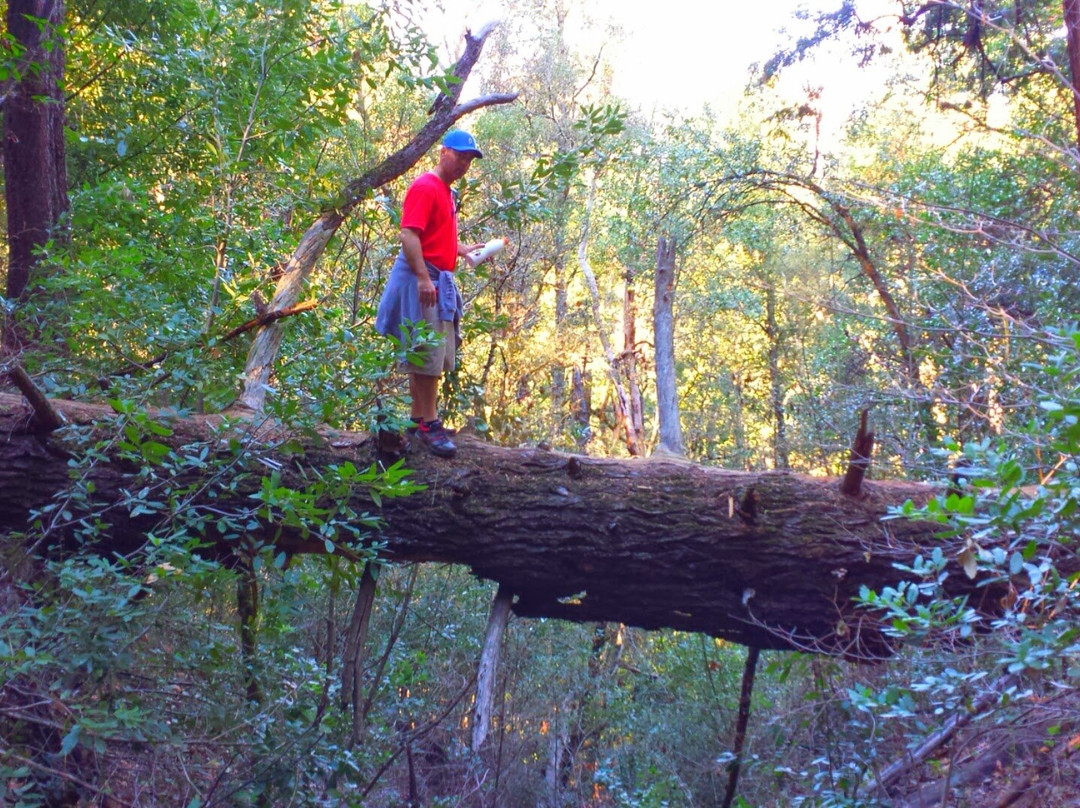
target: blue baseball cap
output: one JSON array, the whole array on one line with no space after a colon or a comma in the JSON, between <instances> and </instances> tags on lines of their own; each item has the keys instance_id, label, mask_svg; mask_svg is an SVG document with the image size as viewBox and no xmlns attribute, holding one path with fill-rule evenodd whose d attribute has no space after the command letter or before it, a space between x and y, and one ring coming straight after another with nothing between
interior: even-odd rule
<instances>
[{"instance_id":1,"label":"blue baseball cap","mask_svg":"<svg viewBox=\"0 0 1080 808\"><path fill-rule=\"evenodd\" d=\"M472 154L475 158L482 158L483 155L479 148L475 139L470 133L462 130L450 130L443 138L442 145L455 151Z\"/></svg>"}]
</instances>

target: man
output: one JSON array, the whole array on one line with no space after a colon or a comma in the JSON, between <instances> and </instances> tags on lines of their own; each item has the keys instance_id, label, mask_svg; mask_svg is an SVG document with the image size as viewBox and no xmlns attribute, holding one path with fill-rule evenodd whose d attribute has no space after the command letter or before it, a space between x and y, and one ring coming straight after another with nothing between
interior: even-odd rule
<instances>
[{"instance_id":1,"label":"man","mask_svg":"<svg viewBox=\"0 0 1080 808\"><path fill-rule=\"evenodd\" d=\"M400 237L402 248L394 264L380 303L375 327L381 334L395 336L407 350L415 347L409 325L422 321L438 335L437 342L419 347L422 365L403 363L402 368L408 375L412 417L416 437L435 455L452 459L456 453L456 448L437 416L436 400L441 374L454 369L462 302L453 277L458 257L484 245L478 244L463 245L458 242L456 206L452 185L466 174L474 158L481 158L482 154L473 136L465 131L453 130L445 135L436 168L413 181L406 194L402 211Z\"/></svg>"}]
</instances>

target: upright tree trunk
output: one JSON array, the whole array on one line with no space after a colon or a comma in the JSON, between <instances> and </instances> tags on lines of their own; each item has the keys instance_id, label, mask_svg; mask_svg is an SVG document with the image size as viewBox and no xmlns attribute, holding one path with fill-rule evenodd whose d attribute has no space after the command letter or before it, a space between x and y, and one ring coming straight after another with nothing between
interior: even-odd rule
<instances>
[{"instance_id":1,"label":"upright tree trunk","mask_svg":"<svg viewBox=\"0 0 1080 808\"><path fill-rule=\"evenodd\" d=\"M559 437L562 432L565 421L565 413L567 382L566 384L567 367L563 359L565 355L562 344L568 310L568 298L565 271L565 259L560 255L556 255L554 262L555 284L555 319L554 334L557 353L552 371L552 391L551 395L552 423L551 437L553 441Z\"/></svg>"},{"instance_id":2,"label":"upright tree trunk","mask_svg":"<svg viewBox=\"0 0 1080 808\"><path fill-rule=\"evenodd\" d=\"M729 777L722 808L729 808L735 796L740 772L744 746L750 713L752 692L760 651L758 647L750 646L748 650L744 668L733 747L733 754L734 758L730 764Z\"/></svg>"},{"instance_id":3,"label":"upright tree trunk","mask_svg":"<svg viewBox=\"0 0 1080 808\"><path fill-rule=\"evenodd\" d=\"M9 0L7 7L7 30L26 50L19 67L23 75L3 102L3 126L5 190L7 210L9 255L6 294L9 299L17 299L27 292L38 250L47 243L61 217L68 209L64 138L64 108L61 89L64 69L64 43L57 31L64 18L64 0Z\"/></svg>"},{"instance_id":4,"label":"upright tree trunk","mask_svg":"<svg viewBox=\"0 0 1080 808\"><path fill-rule=\"evenodd\" d=\"M774 286L770 280L766 289L766 324L765 329L768 340L768 356L770 383L770 397L774 425L773 448L773 456L774 468L785 469L789 467L788 452L786 444L786 420L782 380L780 372L779 352L780 332L776 314L776 295Z\"/></svg>"},{"instance_id":5,"label":"upright tree trunk","mask_svg":"<svg viewBox=\"0 0 1080 808\"><path fill-rule=\"evenodd\" d=\"M735 405L732 409L732 436L739 467L748 471L753 465L750 461L751 451L748 445L745 415L747 409L744 378L737 372L732 372L731 380Z\"/></svg>"},{"instance_id":6,"label":"upright tree trunk","mask_svg":"<svg viewBox=\"0 0 1080 808\"><path fill-rule=\"evenodd\" d=\"M633 269L627 266L624 277L623 338L624 342L622 358L622 366L626 381L630 408L626 418L627 447L631 456L645 456L644 422L642 397L638 375L636 345L636 307Z\"/></svg>"},{"instance_id":7,"label":"upright tree trunk","mask_svg":"<svg viewBox=\"0 0 1080 808\"><path fill-rule=\"evenodd\" d=\"M626 428L628 437L627 446L632 455L636 441L629 439L632 428L630 424L631 416L630 398L621 379L618 367L618 363L603 321L601 310L598 284L588 259L588 245L590 234L590 219L595 197L595 188L596 180L594 176L587 199L582 234L578 246L579 265L590 293L591 305L593 317L608 366L609 373L616 395L617 421Z\"/></svg>"},{"instance_id":8,"label":"upright tree trunk","mask_svg":"<svg viewBox=\"0 0 1080 808\"><path fill-rule=\"evenodd\" d=\"M1080 0L1063 0L1064 16L1067 35L1067 44L1074 112L1074 121L1077 139L1076 146L1080 152Z\"/></svg>"},{"instance_id":9,"label":"upright tree trunk","mask_svg":"<svg viewBox=\"0 0 1080 808\"><path fill-rule=\"evenodd\" d=\"M363 730L364 718L361 695L365 646L377 588L376 574L378 567L374 562L368 562L364 568L347 632L342 658L343 663L342 667L340 701L343 709L351 703L353 711L351 742L355 744L359 743Z\"/></svg>"},{"instance_id":10,"label":"upright tree trunk","mask_svg":"<svg viewBox=\"0 0 1080 808\"><path fill-rule=\"evenodd\" d=\"M575 366L572 373L571 404L571 411L575 426L576 443L579 449L583 449L590 439L591 395L589 375L587 369L587 364L584 360L581 367Z\"/></svg>"},{"instance_id":11,"label":"upright tree trunk","mask_svg":"<svg viewBox=\"0 0 1080 808\"><path fill-rule=\"evenodd\" d=\"M244 683L248 701L261 704L262 698L259 675L257 636L259 613L259 588L251 557L245 556L239 559L236 585L238 618Z\"/></svg>"},{"instance_id":12,"label":"upright tree trunk","mask_svg":"<svg viewBox=\"0 0 1080 808\"><path fill-rule=\"evenodd\" d=\"M561 808L565 803L562 793L569 767L568 752L570 744L569 718L575 712L572 695L565 695L559 704L555 706L548 730L548 760L544 773L546 788L546 808Z\"/></svg>"},{"instance_id":13,"label":"upright tree trunk","mask_svg":"<svg viewBox=\"0 0 1080 808\"><path fill-rule=\"evenodd\" d=\"M556 355L552 371L551 411L552 415L551 437L554 444L562 434L566 425L567 381L567 365L564 360L566 354L564 339L569 308L568 301L566 248L565 237L565 209L569 194L567 189L562 195L560 211L552 253L552 264L554 275L555 297L555 312L554 335Z\"/></svg>"},{"instance_id":14,"label":"upright tree trunk","mask_svg":"<svg viewBox=\"0 0 1080 808\"><path fill-rule=\"evenodd\" d=\"M675 362L673 303L675 280L675 241L662 236L658 241L655 277L655 287L653 317L655 349L657 400L657 413L659 428L659 443L657 450L682 457L685 453L680 420Z\"/></svg>"},{"instance_id":15,"label":"upright tree trunk","mask_svg":"<svg viewBox=\"0 0 1080 808\"><path fill-rule=\"evenodd\" d=\"M491 727L497 684L499 656L501 652L502 640L509 619L513 597L509 588L500 584L492 604L478 668L472 742L472 752L479 753Z\"/></svg>"}]
</instances>

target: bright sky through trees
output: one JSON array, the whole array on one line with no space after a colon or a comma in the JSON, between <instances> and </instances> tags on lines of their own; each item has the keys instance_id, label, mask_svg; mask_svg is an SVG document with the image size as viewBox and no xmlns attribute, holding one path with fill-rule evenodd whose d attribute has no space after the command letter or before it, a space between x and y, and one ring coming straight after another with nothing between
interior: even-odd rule
<instances>
[{"instance_id":1,"label":"bright sky through trees","mask_svg":"<svg viewBox=\"0 0 1080 808\"><path fill-rule=\"evenodd\" d=\"M715 111L730 110L748 82L752 65L764 63L778 50L809 30L806 14L836 9L840 0L759 0L745 4L708 3L697 0L587 0L581 9L571 9L567 24L571 45L591 54L600 46L612 65L613 92L647 113L655 109L681 109L692 113L708 103ZM804 63L785 82L793 93L807 86L823 88L823 104L843 113L879 79L857 69L842 47L825 47L812 63ZM515 10L515 0L438 0L421 16L436 42L460 50L460 32L467 26L477 29L491 19L504 19ZM860 0L857 5L863 19L896 12L896 6L886 0ZM593 25L592 33L583 31L586 16ZM611 34L599 34L609 26L616 28Z\"/></svg>"}]
</instances>

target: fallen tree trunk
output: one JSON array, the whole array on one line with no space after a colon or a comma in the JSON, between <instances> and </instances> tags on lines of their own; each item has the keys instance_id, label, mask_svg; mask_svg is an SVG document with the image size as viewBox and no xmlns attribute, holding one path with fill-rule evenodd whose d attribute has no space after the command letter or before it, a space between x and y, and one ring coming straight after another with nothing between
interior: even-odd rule
<instances>
[{"instance_id":1,"label":"fallen tree trunk","mask_svg":"<svg viewBox=\"0 0 1080 808\"><path fill-rule=\"evenodd\" d=\"M420 494L381 502L383 558L461 564L513 592L515 614L578 621L615 621L650 629L665 627L708 634L759 648L807 650L859 658L879 657L891 651L875 617L851 602L862 585L880 589L904 577L894 566L941 547L953 558L960 550L935 537L935 525L904 520L881 521L888 507L911 499L922 502L934 492L929 486L894 482L866 483L859 498L841 495L839 480L776 472L748 473L701 467L683 461L595 459L534 449L508 449L460 436L458 458L449 462L416 450L407 456L414 480L427 486ZM201 416L168 420L171 434L154 438L188 456L208 446L210 458L228 456L231 484L202 497L202 477L223 473L190 465L170 478L171 485L190 484L184 512L254 514L251 496L275 468L283 485L301 489L322 470L349 461L364 468L375 459L375 443L366 434L329 432L316 436L287 435L250 421L234 422L223 435L221 417ZM29 512L54 501L72 486L66 430L43 434L23 398L0 394L0 531L27 531ZM139 512L129 495L150 483L114 446L80 473L93 484L94 518L101 521L97 539L107 551L127 552L141 545L150 531L160 535L168 514ZM284 525L251 522L249 534L287 553L326 553L324 541ZM970 595L978 608L995 609L1003 587L968 579L954 561L945 585L950 595ZM102 437L121 431L105 406L51 401L56 410L74 426L100 420L95 428ZM65 505L69 515L56 521L50 542L65 537L87 513L75 500ZM205 539L224 559L236 546L213 532L216 519L207 519ZM369 491L355 488L348 496L356 512L376 512Z\"/></svg>"}]
</instances>

